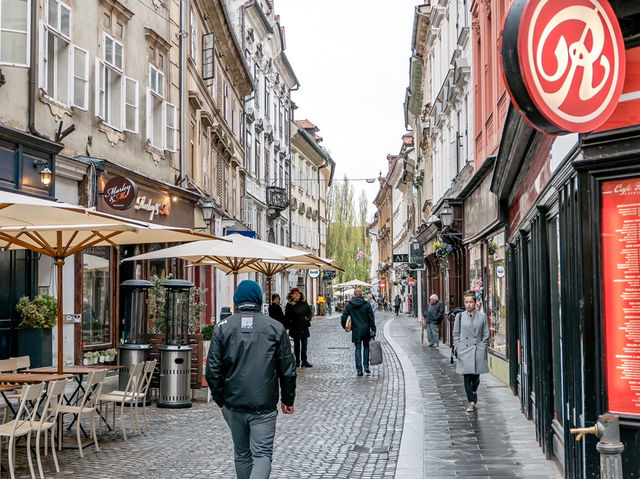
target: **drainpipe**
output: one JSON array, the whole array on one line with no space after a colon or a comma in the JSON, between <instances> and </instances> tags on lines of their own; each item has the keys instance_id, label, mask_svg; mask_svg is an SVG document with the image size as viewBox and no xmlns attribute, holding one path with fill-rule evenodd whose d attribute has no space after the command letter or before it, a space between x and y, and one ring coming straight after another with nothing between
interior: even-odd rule
<instances>
[{"instance_id":1,"label":"drainpipe","mask_svg":"<svg viewBox=\"0 0 640 479\"><path fill-rule=\"evenodd\" d=\"M37 85L36 85L38 73L38 53L37 49L38 43L36 39L38 34L38 0L31 0L31 26L30 59L28 95L28 130L32 135L52 141L54 140L38 131L35 125L35 107L37 91Z\"/></svg>"},{"instance_id":2,"label":"drainpipe","mask_svg":"<svg viewBox=\"0 0 640 479\"><path fill-rule=\"evenodd\" d=\"M179 106L180 112L179 127L180 131L179 136L180 149L179 158L179 171L178 186L182 186L185 178L186 163L185 152L185 117L186 113L185 108L186 104L185 99L186 73L186 38L187 34L186 29L186 0L180 0L180 28L179 32L180 42L180 56L179 63L180 67L179 90Z\"/></svg>"}]
</instances>

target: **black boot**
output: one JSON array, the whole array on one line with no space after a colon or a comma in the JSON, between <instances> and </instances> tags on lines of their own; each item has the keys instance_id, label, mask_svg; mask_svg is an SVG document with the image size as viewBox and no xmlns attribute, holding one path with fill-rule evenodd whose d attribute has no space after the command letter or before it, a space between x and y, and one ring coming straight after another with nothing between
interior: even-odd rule
<instances>
[{"instance_id":1,"label":"black boot","mask_svg":"<svg viewBox=\"0 0 640 479\"><path fill-rule=\"evenodd\" d=\"M302 363L302 367L312 367L313 365L307 361L306 361Z\"/></svg>"}]
</instances>

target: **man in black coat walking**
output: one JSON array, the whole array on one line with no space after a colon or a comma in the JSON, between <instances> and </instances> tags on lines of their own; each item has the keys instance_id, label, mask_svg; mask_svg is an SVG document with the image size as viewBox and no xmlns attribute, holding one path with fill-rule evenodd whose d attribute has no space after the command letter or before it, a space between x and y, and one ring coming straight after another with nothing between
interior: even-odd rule
<instances>
[{"instance_id":1,"label":"man in black coat walking","mask_svg":"<svg viewBox=\"0 0 640 479\"><path fill-rule=\"evenodd\" d=\"M270 317L280 322L287 330L288 328L285 318L285 315L282 309L280 302L280 298L279 294L275 293L271 297L272 302L269 306L268 311L269 317Z\"/></svg>"},{"instance_id":2,"label":"man in black coat walking","mask_svg":"<svg viewBox=\"0 0 640 479\"><path fill-rule=\"evenodd\" d=\"M296 371L289 339L283 325L261 313L262 291L255 281L242 281L237 288L233 298L238 312L220 322L214 330L206 365L206 377L213 399L222 410L223 416L231 431L234 446L236 475L240 479L267 479L270 474L276 423L278 399L280 394L281 409L284 414L294 414Z\"/></svg>"},{"instance_id":3,"label":"man in black coat walking","mask_svg":"<svg viewBox=\"0 0 640 479\"><path fill-rule=\"evenodd\" d=\"M355 364L358 376L363 376L363 361L364 363L364 371L367 375L370 374L369 363L369 341L376 336L376 328L374 314L369 302L362 297L362 291L357 287L354 292L354 298L348 302L341 317L341 323L344 330L346 327L347 318L351 317L351 323L352 341L355 347Z\"/></svg>"}]
</instances>

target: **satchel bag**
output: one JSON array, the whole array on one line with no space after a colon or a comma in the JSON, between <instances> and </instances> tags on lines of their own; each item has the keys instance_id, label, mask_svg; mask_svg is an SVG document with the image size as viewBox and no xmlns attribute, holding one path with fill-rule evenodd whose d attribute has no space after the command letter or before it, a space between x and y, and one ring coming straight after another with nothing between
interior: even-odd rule
<instances>
[{"instance_id":1,"label":"satchel bag","mask_svg":"<svg viewBox=\"0 0 640 479\"><path fill-rule=\"evenodd\" d=\"M369 343L369 359L371 365L380 365L383 361L383 357L381 343L377 340L371 340Z\"/></svg>"},{"instance_id":2,"label":"satchel bag","mask_svg":"<svg viewBox=\"0 0 640 479\"><path fill-rule=\"evenodd\" d=\"M347 318L345 326L345 331L347 332L351 332L352 327L352 323L351 318Z\"/></svg>"}]
</instances>

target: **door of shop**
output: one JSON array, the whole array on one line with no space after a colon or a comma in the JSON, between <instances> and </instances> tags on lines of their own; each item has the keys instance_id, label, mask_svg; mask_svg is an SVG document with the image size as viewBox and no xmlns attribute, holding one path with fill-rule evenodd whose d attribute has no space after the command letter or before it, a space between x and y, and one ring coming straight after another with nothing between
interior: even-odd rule
<instances>
[{"instance_id":1,"label":"door of shop","mask_svg":"<svg viewBox=\"0 0 640 479\"><path fill-rule=\"evenodd\" d=\"M528 418L532 418L531 391L531 384L529 378L530 351L529 340L530 294L529 283L529 240L521 236L518 242L517 251L518 263L519 285L517 293L518 297L518 329L517 333L518 349L518 394L520 398L522 411Z\"/></svg>"},{"instance_id":2,"label":"door of shop","mask_svg":"<svg viewBox=\"0 0 640 479\"><path fill-rule=\"evenodd\" d=\"M18 355L17 332L18 320L14 308L20 297L25 296L32 297L37 294L38 255L34 252L17 250L19 251L6 251L0 252L0 281L7 286L0 288L0 359L4 359Z\"/></svg>"}]
</instances>

